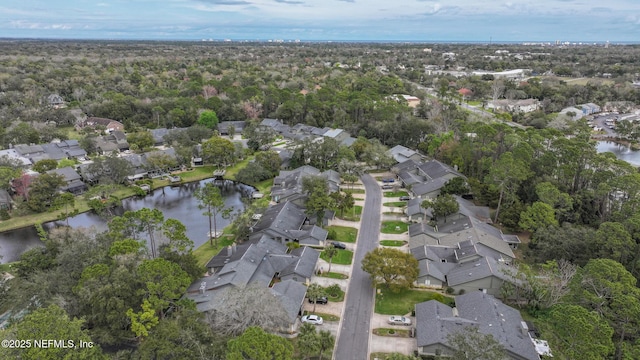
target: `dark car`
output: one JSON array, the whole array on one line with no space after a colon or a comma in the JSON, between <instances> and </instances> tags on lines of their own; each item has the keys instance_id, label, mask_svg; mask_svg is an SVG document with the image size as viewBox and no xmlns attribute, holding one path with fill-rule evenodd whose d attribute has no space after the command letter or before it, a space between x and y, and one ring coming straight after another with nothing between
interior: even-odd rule
<instances>
[{"instance_id":1,"label":"dark car","mask_svg":"<svg viewBox=\"0 0 640 360\"><path fill-rule=\"evenodd\" d=\"M328 298L324 296L323 296L316 299L316 304L327 304L328 302ZM309 303L313 303L314 301L310 298L308 299Z\"/></svg>"},{"instance_id":2,"label":"dark car","mask_svg":"<svg viewBox=\"0 0 640 360\"><path fill-rule=\"evenodd\" d=\"M411 200L410 196L402 196L398 199L401 201L407 201Z\"/></svg>"},{"instance_id":3,"label":"dark car","mask_svg":"<svg viewBox=\"0 0 640 360\"><path fill-rule=\"evenodd\" d=\"M344 249L342 250L346 249L346 245L342 243L338 242L331 242L331 245L336 248L339 249Z\"/></svg>"},{"instance_id":4,"label":"dark car","mask_svg":"<svg viewBox=\"0 0 640 360\"><path fill-rule=\"evenodd\" d=\"M395 179L391 178L386 178L381 181L384 183L394 183L395 181Z\"/></svg>"}]
</instances>

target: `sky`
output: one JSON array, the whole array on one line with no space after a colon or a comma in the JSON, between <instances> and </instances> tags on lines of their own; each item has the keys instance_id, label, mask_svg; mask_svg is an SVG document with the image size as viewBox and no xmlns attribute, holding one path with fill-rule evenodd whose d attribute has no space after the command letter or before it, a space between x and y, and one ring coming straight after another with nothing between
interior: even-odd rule
<instances>
[{"instance_id":1,"label":"sky","mask_svg":"<svg viewBox=\"0 0 640 360\"><path fill-rule=\"evenodd\" d=\"M634 0L440 0L168 0L0 0L0 38L175 40L227 39L236 40L269 40L398 41L427 42L434 41L477 42L523 41L640 42L640 0Z\"/></svg>"}]
</instances>

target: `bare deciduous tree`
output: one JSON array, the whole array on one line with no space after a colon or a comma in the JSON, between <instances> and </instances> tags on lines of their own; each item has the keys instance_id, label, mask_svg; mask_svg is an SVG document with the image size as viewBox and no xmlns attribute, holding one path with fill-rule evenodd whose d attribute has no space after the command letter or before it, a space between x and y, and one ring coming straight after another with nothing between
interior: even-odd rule
<instances>
[{"instance_id":1,"label":"bare deciduous tree","mask_svg":"<svg viewBox=\"0 0 640 360\"><path fill-rule=\"evenodd\" d=\"M219 304L224 304L207 314L207 320L214 332L232 336L238 336L251 326L257 326L266 330L273 331L279 330L288 326L288 315L279 300L270 289L257 284L251 284L243 288L230 288L221 294Z\"/></svg>"}]
</instances>

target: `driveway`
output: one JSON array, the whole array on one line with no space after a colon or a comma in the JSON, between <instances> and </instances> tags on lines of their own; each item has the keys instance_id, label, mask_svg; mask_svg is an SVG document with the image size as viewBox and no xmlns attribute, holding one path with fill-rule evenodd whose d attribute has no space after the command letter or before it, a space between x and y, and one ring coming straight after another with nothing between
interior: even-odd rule
<instances>
[{"instance_id":1,"label":"driveway","mask_svg":"<svg viewBox=\"0 0 640 360\"><path fill-rule=\"evenodd\" d=\"M361 224L354 256L353 267L346 297L342 316L341 327L338 332L337 343L334 353L334 359L341 360L367 360L369 356L369 349L371 317L373 313L374 291L368 274L361 269L361 262L365 254L377 247L379 242L381 195L380 186L371 175L365 174L361 178L366 190L366 196L361 218Z\"/></svg>"}]
</instances>

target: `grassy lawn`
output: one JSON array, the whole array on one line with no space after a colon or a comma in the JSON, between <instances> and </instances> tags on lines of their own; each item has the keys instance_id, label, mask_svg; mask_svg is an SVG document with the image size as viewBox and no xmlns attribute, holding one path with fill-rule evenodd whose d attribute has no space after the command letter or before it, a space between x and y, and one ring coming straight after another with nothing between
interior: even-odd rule
<instances>
[{"instance_id":1,"label":"grassy lawn","mask_svg":"<svg viewBox=\"0 0 640 360\"><path fill-rule=\"evenodd\" d=\"M383 192L384 197L395 197L408 196L408 193L405 191L391 191L389 192Z\"/></svg>"},{"instance_id":2,"label":"grassy lawn","mask_svg":"<svg viewBox=\"0 0 640 360\"><path fill-rule=\"evenodd\" d=\"M359 221L362 213L362 206L358 205L354 205L351 209L345 211L343 215L339 216L338 217L338 218L349 221Z\"/></svg>"},{"instance_id":3,"label":"grassy lawn","mask_svg":"<svg viewBox=\"0 0 640 360\"><path fill-rule=\"evenodd\" d=\"M404 207L408 204L407 203L403 201L399 201L397 202L387 202L383 203L383 206L392 207Z\"/></svg>"},{"instance_id":4,"label":"grassy lawn","mask_svg":"<svg viewBox=\"0 0 640 360\"><path fill-rule=\"evenodd\" d=\"M340 302L344 301L345 293L345 292L340 289L339 289L337 293L333 294L329 294L328 290L327 293L328 300L334 302ZM326 286L325 289L326 291Z\"/></svg>"},{"instance_id":5,"label":"grassy lawn","mask_svg":"<svg viewBox=\"0 0 640 360\"><path fill-rule=\"evenodd\" d=\"M381 360L386 360L396 353L387 353L379 352L375 352L370 354L370 360L376 360L374 359Z\"/></svg>"},{"instance_id":6,"label":"grassy lawn","mask_svg":"<svg viewBox=\"0 0 640 360\"><path fill-rule=\"evenodd\" d=\"M409 289L394 293L386 289L382 289L379 294L376 294L375 307L375 312L379 314L392 315L405 315L411 313L414 309L415 304L426 301L433 300L439 301L450 306L454 304L453 298L445 296L439 293L429 291L415 290Z\"/></svg>"},{"instance_id":7,"label":"grassy lawn","mask_svg":"<svg viewBox=\"0 0 640 360\"><path fill-rule=\"evenodd\" d=\"M16 264L18 262L16 262L12 263L0 264L0 273L6 272L10 272L12 265L12 264Z\"/></svg>"},{"instance_id":8,"label":"grassy lawn","mask_svg":"<svg viewBox=\"0 0 640 360\"><path fill-rule=\"evenodd\" d=\"M326 229L330 234L334 232L336 234L332 240L349 243L355 243L357 239L358 231L357 229L352 227L338 226L328 226Z\"/></svg>"},{"instance_id":9,"label":"grassy lawn","mask_svg":"<svg viewBox=\"0 0 640 360\"><path fill-rule=\"evenodd\" d=\"M381 232L383 233L390 234L401 234L408 231L408 229L409 225L406 223L402 221L383 221L382 224Z\"/></svg>"},{"instance_id":10,"label":"grassy lawn","mask_svg":"<svg viewBox=\"0 0 640 360\"><path fill-rule=\"evenodd\" d=\"M35 224L40 224L52 221L58 220L61 213L65 212L64 208L59 209L42 213L34 213L21 216L14 216L13 213L11 219L0 221L0 231L6 231L31 226ZM75 197L75 204L74 208L80 213L82 213L90 210L86 200L82 197ZM73 209L69 207L68 211L73 211Z\"/></svg>"},{"instance_id":11,"label":"grassy lawn","mask_svg":"<svg viewBox=\"0 0 640 360\"><path fill-rule=\"evenodd\" d=\"M211 245L209 241L206 242L192 252L198 261L198 264L205 266L210 259L214 256L219 253L220 250L227 246L232 244L234 240L234 235L226 230L225 230L220 238L218 238L218 246Z\"/></svg>"},{"instance_id":12,"label":"grassy lawn","mask_svg":"<svg viewBox=\"0 0 640 360\"><path fill-rule=\"evenodd\" d=\"M270 193L270 190L273 185L273 179L269 179L260 182L254 185L261 193L266 194Z\"/></svg>"},{"instance_id":13,"label":"grassy lawn","mask_svg":"<svg viewBox=\"0 0 640 360\"><path fill-rule=\"evenodd\" d=\"M397 337L410 337L410 331L405 329L385 328L377 328L373 330L373 334L380 336Z\"/></svg>"},{"instance_id":14,"label":"grassy lawn","mask_svg":"<svg viewBox=\"0 0 640 360\"><path fill-rule=\"evenodd\" d=\"M331 272L325 272L317 276L335 279L347 279L348 277L347 275L339 273Z\"/></svg>"},{"instance_id":15,"label":"grassy lawn","mask_svg":"<svg viewBox=\"0 0 640 360\"><path fill-rule=\"evenodd\" d=\"M387 246L397 246L397 247L405 245L407 243L406 241L396 240L381 240L380 243L380 245Z\"/></svg>"},{"instance_id":16,"label":"grassy lawn","mask_svg":"<svg viewBox=\"0 0 640 360\"><path fill-rule=\"evenodd\" d=\"M365 192L365 190L363 189L354 189L342 188L342 190L346 192L347 191L352 193L353 194L364 194Z\"/></svg>"},{"instance_id":17,"label":"grassy lawn","mask_svg":"<svg viewBox=\"0 0 640 360\"><path fill-rule=\"evenodd\" d=\"M352 264L353 252L348 250L346 250L338 249L338 250L337 254L333 257L332 262L332 264L347 265L348 265ZM326 256L324 251L322 251L320 257L321 258L326 261L329 262L329 258Z\"/></svg>"},{"instance_id":18,"label":"grassy lawn","mask_svg":"<svg viewBox=\"0 0 640 360\"><path fill-rule=\"evenodd\" d=\"M251 156L243 160L230 167L226 168L225 176L224 174L225 179L235 180L235 177L238 172L242 169L247 166L247 164L255 157Z\"/></svg>"}]
</instances>

